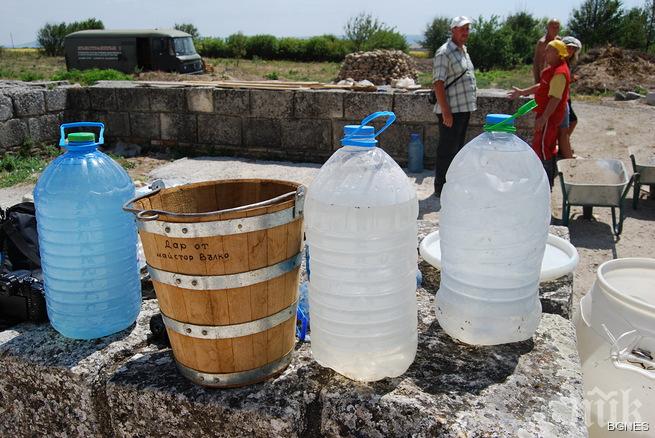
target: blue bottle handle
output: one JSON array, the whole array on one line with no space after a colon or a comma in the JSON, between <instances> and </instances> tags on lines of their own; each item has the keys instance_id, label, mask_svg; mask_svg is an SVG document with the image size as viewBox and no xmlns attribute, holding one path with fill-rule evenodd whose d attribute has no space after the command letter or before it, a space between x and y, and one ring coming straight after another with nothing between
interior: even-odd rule
<instances>
[{"instance_id":1,"label":"blue bottle handle","mask_svg":"<svg viewBox=\"0 0 655 438\"><path fill-rule=\"evenodd\" d=\"M100 130L98 142L95 144L99 145L104 144L104 131L105 127L103 123L99 122L75 122L71 123L65 123L60 126L60 139L59 146L63 147L67 146L65 134L65 129L75 128L82 127L92 127L99 128Z\"/></svg>"},{"instance_id":2,"label":"blue bottle handle","mask_svg":"<svg viewBox=\"0 0 655 438\"><path fill-rule=\"evenodd\" d=\"M388 128L396 119L395 113L388 111L380 111L369 115L360 123L360 127L351 134L344 138L350 138L355 136L365 126L370 122L375 119L379 117L388 117L387 121L383 127L378 131L374 133L373 137L376 137Z\"/></svg>"}]
</instances>

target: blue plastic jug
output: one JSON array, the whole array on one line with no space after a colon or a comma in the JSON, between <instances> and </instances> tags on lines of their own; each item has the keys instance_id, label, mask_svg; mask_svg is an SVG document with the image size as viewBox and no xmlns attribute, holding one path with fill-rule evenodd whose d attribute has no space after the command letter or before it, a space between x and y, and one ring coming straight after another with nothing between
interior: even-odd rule
<instances>
[{"instance_id":1,"label":"blue plastic jug","mask_svg":"<svg viewBox=\"0 0 655 438\"><path fill-rule=\"evenodd\" d=\"M418 133L412 133L410 138L410 142L408 146L408 171L412 173L419 173L423 171L424 167L423 163L424 157L424 146L422 142Z\"/></svg>"},{"instance_id":2,"label":"blue plastic jug","mask_svg":"<svg viewBox=\"0 0 655 438\"><path fill-rule=\"evenodd\" d=\"M55 159L42 173L34 190L34 196L48 316L54 328L64 336L77 339L92 339L112 334L128 327L134 322L139 312L141 299L136 247L137 238L135 221L130 214L122 210L122 205L136 194L134 185L122 167L96 148L103 143L104 124L80 122L61 125L60 144L67 152ZM94 127L100 129L99 141L95 143L95 134L91 132L72 133L65 137L65 129Z\"/></svg>"}]
</instances>

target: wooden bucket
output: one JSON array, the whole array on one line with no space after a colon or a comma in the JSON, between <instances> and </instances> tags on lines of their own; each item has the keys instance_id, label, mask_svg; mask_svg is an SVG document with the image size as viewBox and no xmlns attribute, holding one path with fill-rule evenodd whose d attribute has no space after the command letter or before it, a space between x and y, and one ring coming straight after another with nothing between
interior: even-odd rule
<instances>
[{"instance_id":1,"label":"wooden bucket","mask_svg":"<svg viewBox=\"0 0 655 438\"><path fill-rule=\"evenodd\" d=\"M136 214L146 259L178 368L184 376L196 383L212 387L233 387L256 383L282 372L290 362L294 348L299 269L301 257L304 186L286 181L254 179L241 179L204 182L155 191L129 201L123 208Z\"/></svg>"}]
</instances>

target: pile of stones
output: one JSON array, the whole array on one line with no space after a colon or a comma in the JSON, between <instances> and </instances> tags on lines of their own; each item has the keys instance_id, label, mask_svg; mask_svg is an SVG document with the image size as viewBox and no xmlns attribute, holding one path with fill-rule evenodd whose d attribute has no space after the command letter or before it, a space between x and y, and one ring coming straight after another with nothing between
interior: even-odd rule
<instances>
[{"instance_id":1,"label":"pile of stones","mask_svg":"<svg viewBox=\"0 0 655 438\"><path fill-rule=\"evenodd\" d=\"M393 80L397 80L406 77L418 80L418 72L414 62L410 56L399 50L376 50L368 52L358 52L347 55L342 65L339 73L338 80L351 79L356 81L367 80L376 85L384 85L391 84Z\"/></svg>"}]
</instances>

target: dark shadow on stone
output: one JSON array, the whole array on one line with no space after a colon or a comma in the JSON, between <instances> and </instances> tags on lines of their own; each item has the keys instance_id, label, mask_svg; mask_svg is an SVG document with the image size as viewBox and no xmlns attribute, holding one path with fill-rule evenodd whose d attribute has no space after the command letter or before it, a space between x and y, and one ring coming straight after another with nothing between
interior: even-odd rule
<instances>
[{"instance_id":1,"label":"dark shadow on stone","mask_svg":"<svg viewBox=\"0 0 655 438\"><path fill-rule=\"evenodd\" d=\"M513 374L521 356L532 351L534 347L533 339L515 343L492 346L471 346L454 340L442 330L438 323L434 321L420 337L416 359L405 375L413 379L414 383L424 391L431 394L456 394L461 395L467 393L477 395L491 385L501 383Z\"/></svg>"}]
</instances>

